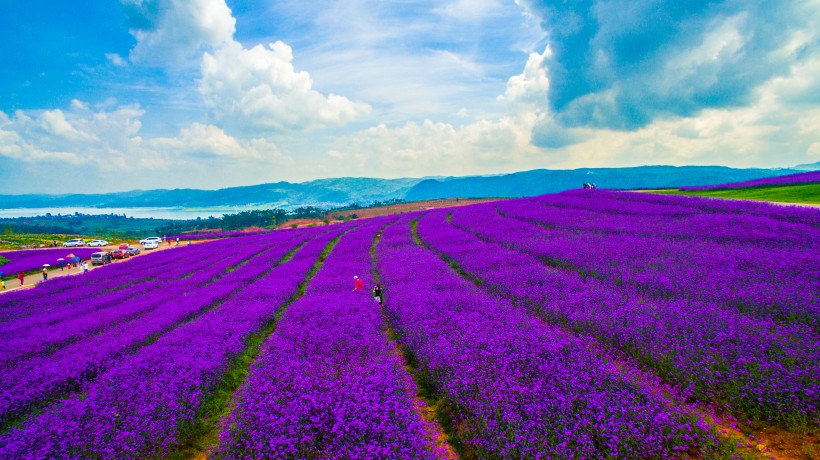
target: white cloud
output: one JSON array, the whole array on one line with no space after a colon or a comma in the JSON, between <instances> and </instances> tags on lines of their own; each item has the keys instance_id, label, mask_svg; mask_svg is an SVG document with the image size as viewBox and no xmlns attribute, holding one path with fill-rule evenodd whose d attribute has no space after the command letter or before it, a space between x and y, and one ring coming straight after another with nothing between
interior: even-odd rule
<instances>
[{"instance_id":1,"label":"white cloud","mask_svg":"<svg viewBox=\"0 0 820 460\"><path fill-rule=\"evenodd\" d=\"M452 0L435 9L439 14L462 21L477 22L485 19L491 17L499 11L503 9L505 5L497 0Z\"/></svg>"},{"instance_id":2,"label":"white cloud","mask_svg":"<svg viewBox=\"0 0 820 460\"><path fill-rule=\"evenodd\" d=\"M157 137L145 139L140 135L144 110L134 105L122 106L110 111L90 111L85 103L75 101L70 112L56 110L33 112L17 111L12 118L0 111L0 156L31 164L70 162L74 164L83 164L89 167L88 174L106 174L128 168L130 174L167 170L182 166L199 164L204 160L213 162L215 174L220 174L235 161L257 166L290 164L292 160L267 140L259 138L243 140L232 137L216 126L196 123L183 127L175 137Z\"/></svg>"},{"instance_id":3,"label":"white cloud","mask_svg":"<svg viewBox=\"0 0 820 460\"><path fill-rule=\"evenodd\" d=\"M128 64L126 62L119 54L115 53L106 53L105 56L107 60L111 62L114 66L120 67L124 67Z\"/></svg>"},{"instance_id":4,"label":"white cloud","mask_svg":"<svg viewBox=\"0 0 820 460\"><path fill-rule=\"evenodd\" d=\"M353 102L344 97L331 94L326 97L312 89L312 82L308 73L295 71L291 47L281 42L272 43L265 47L259 45L247 50L235 42L217 49L214 54L205 53L202 60L200 91L207 105L219 120L240 128L247 127L273 131L304 130L318 127L339 126L368 113L370 109L366 104Z\"/></svg>"},{"instance_id":5,"label":"white cloud","mask_svg":"<svg viewBox=\"0 0 820 460\"><path fill-rule=\"evenodd\" d=\"M232 42L235 29L235 20L224 0L121 0L133 23L138 24L129 31L137 39L137 43L130 53L130 59L135 62L174 67L186 62L192 57L198 59L203 50L221 47Z\"/></svg>"},{"instance_id":6,"label":"white cloud","mask_svg":"<svg viewBox=\"0 0 820 460\"><path fill-rule=\"evenodd\" d=\"M519 106L524 110L541 112L546 109L545 103L549 89L550 82L544 62L551 57L551 51L548 46L543 53L531 53L521 74L509 78L506 87L505 94L500 98L512 106Z\"/></svg>"},{"instance_id":7,"label":"white cloud","mask_svg":"<svg viewBox=\"0 0 820 460\"><path fill-rule=\"evenodd\" d=\"M77 130L65 117L64 113L60 109L44 111L39 118L39 126L48 134L61 137L69 141L91 142L98 140L95 134Z\"/></svg>"}]
</instances>

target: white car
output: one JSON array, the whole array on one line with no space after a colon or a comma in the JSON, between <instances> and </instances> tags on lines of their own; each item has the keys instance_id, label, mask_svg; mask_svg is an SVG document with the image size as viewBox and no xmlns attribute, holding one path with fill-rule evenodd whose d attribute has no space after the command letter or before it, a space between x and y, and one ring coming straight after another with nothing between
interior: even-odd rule
<instances>
[{"instance_id":1,"label":"white car","mask_svg":"<svg viewBox=\"0 0 820 460\"><path fill-rule=\"evenodd\" d=\"M150 237L143 239L139 240L139 243L143 245L147 242L153 241L157 243L158 244L162 242L162 238L160 237Z\"/></svg>"},{"instance_id":2,"label":"white car","mask_svg":"<svg viewBox=\"0 0 820 460\"><path fill-rule=\"evenodd\" d=\"M159 247L159 242L156 240L143 240L145 241L141 241L141 243L144 249L154 249Z\"/></svg>"},{"instance_id":3,"label":"white car","mask_svg":"<svg viewBox=\"0 0 820 460\"><path fill-rule=\"evenodd\" d=\"M86 245L90 247L100 247L105 246L109 244L107 241L103 240L91 240L93 241L89 241Z\"/></svg>"},{"instance_id":4,"label":"white car","mask_svg":"<svg viewBox=\"0 0 820 460\"><path fill-rule=\"evenodd\" d=\"M73 239L66 242L61 246L66 247L81 247L85 245L85 241L82 239Z\"/></svg>"}]
</instances>

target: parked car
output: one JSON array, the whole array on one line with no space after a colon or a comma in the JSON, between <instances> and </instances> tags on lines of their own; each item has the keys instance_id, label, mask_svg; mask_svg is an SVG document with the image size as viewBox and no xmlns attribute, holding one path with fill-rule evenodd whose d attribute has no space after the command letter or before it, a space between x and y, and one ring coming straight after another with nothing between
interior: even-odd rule
<instances>
[{"instance_id":1,"label":"parked car","mask_svg":"<svg viewBox=\"0 0 820 460\"><path fill-rule=\"evenodd\" d=\"M127 247L129 248L125 249L126 253L130 256L134 256L139 254L140 252L139 248L135 247Z\"/></svg>"},{"instance_id":2,"label":"parked car","mask_svg":"<svg viewBox=\"0 0 820 460\"><path fill-rule=\"evenodd\" d=\"M92 265L104 265L110 263L111 261L110 255L106 252L96 252L91 255L91 261Z\"/></svg>"},{"instance_id":3,"label":"parked car","mask_svg":"<svg viewBox=\"0 0 820 460\"><path fill-rule=\"evenodd\" d=\"M72 239L68 241L64 243L63 242L63 247L81 247L85 245L85 241L82 239Z\"/></svg>"},{"instance_id":4,"label":"parked car","mask_svg":"<svg viewBox=\"0 0 820 460\"><path fill-rule=\"evenodd\" d=\"M103 240L92 240L85 244L90 247L100 247L105 246L109 244L107 241Z\"/></svg>"},{"instance_id":5,"label":"parked car","mask_svg":"<svg viewBox=\"0 0 820 460\"><path fill-rule=\"evenodd\" d=\"M154 240L150 240L152 241L148 241L142 242L143 249L154 249L159 247L159 242Z\"/></svg>"},{"instance_id":6,"label":"parked car","mask_svg":"<svg viewBox=\"0 0 820 460\"><path fill-rule=\"evenodd\" d=\"M124 259L129 257L129 254L124 250L117 249L110 252L110 255L112 259Z\"/></svg>"},{"instance_id":7,"label":"parked car","mask_svg":"<svg viewBox=\"0 0 820 460\"><path fill-rule=\"evenodd\" d=\"M144 246L146 242L153 241L157 242L157 244L161 243L162 242L162 238L160 237L149 237L139 240L140 241L138 242Z\"/></svg>"},{"instance_id":8,"label":"parked car","mask_svg":"<svg viewBox=\"0 0 820 460\"><path fill-rule=\"evenodd\" d=\"M125 250L129 248L129 244L127 243L121 243L120 245L119 243L118 249Z\"/></svg>"}]
</instances>

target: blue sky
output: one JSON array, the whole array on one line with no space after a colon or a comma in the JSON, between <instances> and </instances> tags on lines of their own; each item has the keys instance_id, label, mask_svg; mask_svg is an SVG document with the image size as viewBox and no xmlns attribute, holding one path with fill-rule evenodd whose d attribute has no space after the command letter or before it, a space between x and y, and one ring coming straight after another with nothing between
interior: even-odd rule
<instances>
[{"instance_id":1,"label":"blue sky","mask_svg":"<svg viewBox=\"0 0 820 460\"><path fill-rule=\"evenodd\" d=\"M158 188L218 188L283 180L295 182L327 177L409 177L500 173L539 168L615 167L648 164L718 164L736 167L781 167L820 161L820 0L762 1L580 0L326 1L176 0L66 1L35 0L28 2L2 2L0 16L0 193L83 193Z\"/></svg>"}]
</instances>

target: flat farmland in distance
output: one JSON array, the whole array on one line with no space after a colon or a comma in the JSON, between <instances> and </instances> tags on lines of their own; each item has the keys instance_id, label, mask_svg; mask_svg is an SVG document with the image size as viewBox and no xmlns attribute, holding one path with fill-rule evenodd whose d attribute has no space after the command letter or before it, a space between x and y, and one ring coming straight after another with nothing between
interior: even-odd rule
<instances>
[{"instance_id":1,"label":"flat farmland in distance","mask_svg":"<svg viewBox=\"0 0 820 460\"><path fill-rule=\"evenodd\" d=\"M502 200L507 198L447 198L442 199L408 202L384 206L345 210L336 210L327 213L326 217L330 223L338 223L343 221L336 218L339 216L350 219L353 214L358 218L366 218L382 216L433 209L455 207ZM325 219L293 219L280 226L279 228L301 228L310 226L323 225Z\"/></svg>"}]
</instances>

